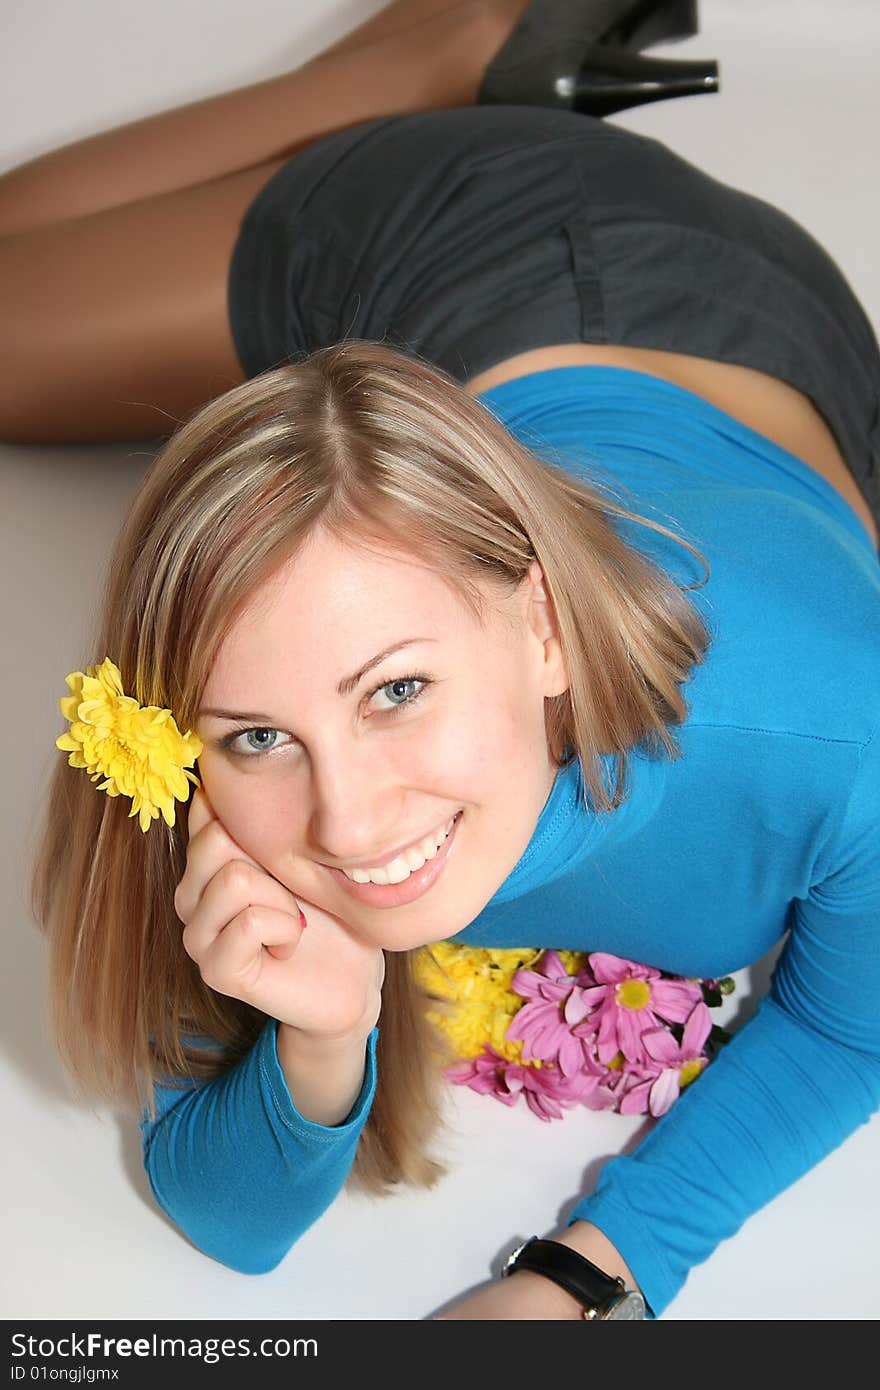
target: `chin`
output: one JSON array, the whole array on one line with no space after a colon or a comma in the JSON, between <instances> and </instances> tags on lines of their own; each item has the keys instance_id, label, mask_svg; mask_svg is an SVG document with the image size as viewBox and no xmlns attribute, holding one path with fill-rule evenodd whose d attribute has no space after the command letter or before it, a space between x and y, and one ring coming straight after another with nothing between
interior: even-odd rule
<instances>
[{"instance_id":1,"label":"chin","mask_svg":"<svg viewBox=\"0 0 880 1390\"><path fill-rule=\"evenodd\" d=\"M453 934L439 928L434 933L429 930L400 927L395 931L392 925L386 922L374 930L354 928L360 939L386 952L403 953L417 950L449 938Z\"/></svg>"},{"instance_id":2,"label":"chin","mask_svg":"<svg viewBox=\"0 0 880 1390\"><path fill-rule=\"evenodd\" d=\"M408 925L402 921L395 923L392 914L367 934L373 938L382 938L376 942L383 950L397 952L411 951L443 941L451 941L471 924L491 899L495 890L491 890L479 903L464 911L438 913L442 921L436 925L423 921Z\"/></svg>"},{"instance_id":3,"label":"chin","mask_svg":"<svg viewBox=\"0 0 880 1390\"><path fill-rule=\"evenodd\" d=\"M438 932L426 936L424 932L420 932L414 937L400 939L408 935L403 931L394 941L382 941L381 949L397 953L403 953L416 950L450 939L455 934L447 930ZM464 930L462 926L455 930Z\"/></svg>"}]
</instances>

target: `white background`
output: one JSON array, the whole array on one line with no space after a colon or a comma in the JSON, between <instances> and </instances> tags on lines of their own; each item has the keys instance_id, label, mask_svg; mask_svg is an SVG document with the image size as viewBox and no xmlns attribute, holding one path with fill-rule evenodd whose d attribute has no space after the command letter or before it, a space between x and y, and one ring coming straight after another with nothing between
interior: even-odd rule
<instances>
[{"instance_id":1,"label":"white background","mask_svg":"<svg viewBox=\"0 0 880 1390\"><path fill-rule=\"evenodd\" d=\"M4 1133L0 1156L5 1228L0 1265L0 1315L8 1319L317 1318L421 1320L458 1293L485 1280L518 1237L549 1233L596 1180L602 1160L632 1143L640 1122L577 1110L553 1125L463 1090L450 1095L449 1177L431 1193L411 1192L380 1201L343 1194L273 1273L257 1277L237 1274L195 1251L157 1209L146 1183L134 1119L75 1105L47 1035L43 946L27 910L26 883L40 800L63 725L56 706L68 671L81 665L106 553L150 457L147 443L94 447L0 447L0 590L5 713L0 848L3 954L0 972L0 1087ZM880 318L878 157L880 8L870 0L702 0L700 36L654 53L720 59L723 94L669 102L619 114L613 121L656 137L721 179L766 198L803 222L835 257L877 328ZM297 66L381 7L366 0L151 0L5 0L0 55L0 169L102 128ZM669 1319L874 1319L880 1230L875 1185L880 1135L876 1119L747 1225L698 1270L664 1316ZM740 977L738 1007L749 1009L766 985L766 968Z\"/></svg>"}]
</instances>

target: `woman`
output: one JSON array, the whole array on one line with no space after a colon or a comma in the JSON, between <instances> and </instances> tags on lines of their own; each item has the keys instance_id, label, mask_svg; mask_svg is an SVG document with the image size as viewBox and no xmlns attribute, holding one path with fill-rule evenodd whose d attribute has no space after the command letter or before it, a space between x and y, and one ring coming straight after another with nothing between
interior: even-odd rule
<instances>
[{"instance_id":1,"label":"woman","mask_svg":"<svg viewBox=\"0 0 880 1390\"><path fill-rule=\"evenodd\" d=\"M142 703L169 707L204 743L188 835L133 837L123 811L63 768L44 861L42 919L52 924L62 1034L88 1017L93 1054L121 1058L114 1083L191 1068L206 1082L189 1097L168 1088L144 1135L156 1194L203 1248L241 1269L270 1268L339 1189L355 1156L367 1180L433 1176L412 1138L424 1126L418 1008L407 994L406 950L444 937L517 947L532 939L537 909L545 945L617 951L686 974L712 974L755 959L792 926L770 1002L631 1161L618 1159L557 1240L643 1293L656 1314L715 1242L846 1135L877 1103L876 1043L869 1037L868 946L877 911L876 824L876 528L869 509L878 353L864 318L828 259L781 215L721 188L656 147L570 113L482 111L471 162L456 153L458 245L448 247L449 173L427 154L475 130L471 111L416 116L417 163L439 173L438 202L394 220L413 174L382 142L403 124L384 121L309 147L293 165L261 170L244 196L265 185L236 245L229 291L237 353L251 371L350 332L349 302L359 331L465 365L453 380L357 340L225 396L190 421L163 453L124 531L102 638ZM149 281L138 278L144 359L122 363L111 295L57 411L64 438L149 430L152 413L122 418L97 388L113 364L164 410L187 411L242 372L216 352L219 297L206 283L214 227L245 190L221 179L190 198L141 202L127 225L170 236L151 264L198 230L199 265L185 266L176 372L160 361L169 322ZM538 256L525 302L497 315L480 342L480 242L466 199L478 166L482 193L520 189L508 218ZM326 707L338 677L413 631L437 644L440 672L378 669L369 699L403 684L422 709L370 725L360 688ZM584 1302L529 1268L459 1305L458 1317L580 1317ZM356 894L344 870L376 867L434 828L451 839L432 882ZM712 550L706 612L676 592L696 582L675 535L642 513L680 522ZM404 230L435 275L420 299L378 272ZM719 254L741 300L724 318L681 312L695 273L710 310L720 304ZM216 1164L210 1204L173 1156L181 1132ZM5 242L27 312L27 275L49 230ZM367 248L354 257L329 195L345 189ZM45 437L28 402L25 353L11 434ZM796 332L752 314L780 301L783 261L801 272L783 286ZM468 246L470 322L446 312ZM670 244L632 221L688 209ZM570 202L544 228L549 158ZM698 1153L707 1182L698 1221L683 1216ZM371 224L368 199L380 168L400 181ZM180 1032L219 1041L223 1056L176 1051ZM93 256L102 234L93 218L65 246ZM278 301L292 243L297 249L295 294ZM310 210L290 204L287 169L295 166ZM670 724L680 724L684 758L666 764ZM587 444L589 482L565 475ZM822 678L803 690L803 643ZM311 1178L290 1192L290 1169L309 1159ZM799 566L823 547L820 585ZM650 263L682 267L671 292ZM192 357L208 362L214 385L193 380ZM230 1175L267 1200L244 1206ZM773 1069L773 1093L754 1094L761 1067ZM268 733L290 741L266 750L245 740ZM98 218L117 246L125 218ZM511 434L468 397L483 393ZM711 1184L735 1151L735 1181ZM325 157L344 171L335 184L315 162ZM49 865L63 886L50 912ZM766 1153L753 1153L748 1134L766 1135ZM571 196L582 178L602 197ZM317 274L337 277L329 302ZM604 216L628 196L627 217Z\"/></svg>"}]
</instances>

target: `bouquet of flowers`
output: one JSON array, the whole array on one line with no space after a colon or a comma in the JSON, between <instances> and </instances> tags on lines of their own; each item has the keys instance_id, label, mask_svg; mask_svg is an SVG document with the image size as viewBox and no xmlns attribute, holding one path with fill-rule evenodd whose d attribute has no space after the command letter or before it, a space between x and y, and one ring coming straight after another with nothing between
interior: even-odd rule
<instances>
[{"instance_id":1,"label":"bouquet of flowers","mask_svg":"<svg viewBox=\"0 0 880 1390\"><path fill-rule=\"evenodd\" d=\"M416 959L416 977L436 1007L428 1008L428 1018L445 1034L459 1060L444 1069L448 1079L513 1106L522 1094L531 1110L542 1120L561 1118L564 1110L580 1103L592 1109L658 1116L666 1112L683 1089L698 1076L730 1034L711 1022L709 1011L735 988L731 978L700 980L679 977L608 954L534 949L491 950L443 942L421 949Z\"/></svg>"}]
</instances>

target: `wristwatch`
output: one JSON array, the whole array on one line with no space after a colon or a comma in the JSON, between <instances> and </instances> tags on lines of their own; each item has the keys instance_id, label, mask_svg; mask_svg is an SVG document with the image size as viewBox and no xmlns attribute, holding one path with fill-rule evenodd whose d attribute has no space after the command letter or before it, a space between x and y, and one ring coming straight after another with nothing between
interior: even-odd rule
<instances>
[{"instance_id":1,"label":"wristwatch","mask_svg":"<svg viewBox=\"0 0 880 1390\"><path fill-rule=\"evenodd\" d=\"M645 1303L641 1294L634 1290L627 1290L623 1280L610 1276L572 1249L559 1242L532 1237L515 1248L507 1258L502 1274L509 1275L516 1270L527 1269L545 1276L571 1293L583 1306L583 1319L588 1320L640 1320L646 1317Z\"/></svg>"}]
</instances>

